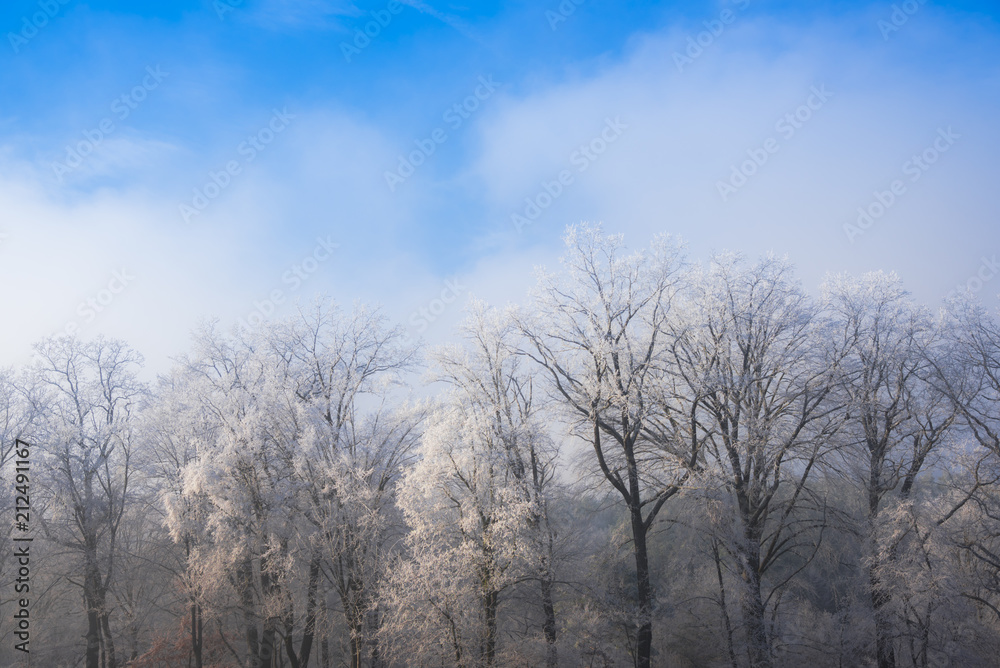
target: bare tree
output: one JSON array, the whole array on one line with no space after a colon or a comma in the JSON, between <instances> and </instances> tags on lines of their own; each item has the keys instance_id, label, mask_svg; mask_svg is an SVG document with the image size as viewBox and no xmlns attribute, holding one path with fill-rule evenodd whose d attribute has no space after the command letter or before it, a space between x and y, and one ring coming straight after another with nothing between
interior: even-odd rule
<instances>
[{"instance_id":1,"label":"bare tree","mask_svg":"<svg viewBox=\"0 0 1000 668\"><path fill-rule=\"evenodd\" d=\"M706 490L716 490L718 509L728 509L733 535L712 548L724 547L734 558L736 572L744 587L739 598L746 633L750 666L771 666L773 631L768 628L766 608L776 606L782 587L792 575L775 583L765 597L764 576L781 560L798 562L789 569L793 575L814 555L818 545L807 529L822 527L822 508L818 517L796 513L813 500L807 483L839 427L829 369L839 363L823 349L823 329L816 310L797 283L787 262L770 257L750 266L738 255L718 255L707 270L694 275L671 346L672 368L678 380L673 386L674 413L689 419L676 425L686 437L697 443L704 462L702 476Z\"/></svg>"},{"instance_id":2,"label":"bare tree","mask_svg":"<svg viewBox=\"0 0 1000 668\"><path fill-rule=\"evenodd\" d=\"M198 458L198 444L214 442L219 427L210 412L202 410L198 379L185 368L177 368L167 375L160 377L153 400L144 415L144 434L146 438L148 466L160 507L156 513L178 549L165 552L158 565L173 575L183 597L179 604L183 612L177 614L187 619L188 659L194 668L201 668L204 664L205 632L205 611L204 588L198 576L196 554L200 540L204 535L200 503L184 493L184 473Z\"/></svg>"},{"instance_id":3,"label":"bare tree","mask_svg":"<svg viewBox=\"0 0 1000 668\"><path fill-rule=\"evenodd\" d=\"M308 644L302 644L305 661L314 634L319 575L323 573L339 597L350 634L350 666L360 668L367 654L373 667L383 663L377 639L381 616L376 595L390 561L402 521L395 511L396 484L416 442L423 411L406 407L393 400L393 391L399 389L401 375L414 366L415 350L402 344L402 329L388 327L386 318L378 311L360 305L347 315L331 303L320 302L269 331L268 344L291 401L300 406L301 427L308 432L296 460L296 470L303 483L297 502L306 521L308 536L310 597L307 613Z\"/></svg>"},{"instance_id":4,"label":"bare tree","mask_svg":"<svg viewBox=\"0 0 1000 668\"><path fill-rule=\"evenodd\" d=\"M36 437L47 453L47 480L52 499L43 526L46 536L79 557L79 574L66 574L66 580L82 588L87 620L86 668L116 668L119 664L111 624L113 601L108 594L118 578L119 540L122 523L132 498L134 484L135 412L147 389L135 377L143 357L122 342L100 338L86 344L72 338L47 339L36 346L37 361L33 367L34 380L43 394L44 417Z\"/></svg>"},{"instance_id":5,"label":"bare tree","mask_svg":"<svg viewBox=\"0 0 1000 668\"><path fill-rule=\"evenodd\" d=\"M847 475L858 483L865 497L865 538L868 545L868 585L875 626L875 657L879 668L893 668L896 664L894 639L897 635L891 613L892 592L883 574L897 557L903 532L885 530L884 512L894 510L893 505L909 500L920 473L925 470L935 449L944 441L956 419L956 406L929 381L940 337L926 309L914 304L895 275L876 272L854 279L843 276L831 278L826 285L826 302L841 337L827 344L845 351L839 382L847 396L848 446L844 451Z\"/></svg>"},{"instance_id":6,"label":"bare tree","mask_svg":"<svg viewBox=\"0 0 1000 668\"><path fill-rule=\"evenodd\" d=\"M197 455L182 468L182 499L176 500L168 515L174 537L184 539L194 517L198 520L198 535L193 541L192 554L205 596L215 595L216 615L230 609L242 618L243 662L250 667L269 668L280 650L279 635L283 611L291 594L288 585L297 564L290 551L296 513L289 500L295 497L297 482L292 461L295 444L302 432L294 428L294 417L283 400L282 386L273 364L262 351L261 339L243 333L228 339L208 327L197 336L195 354L184 360L191 400L215 425L205 433L207 440L196 443Z\"/></svg>"},{"instance_id":7,"label":"bare tree","mask_svg":"<svg viewBox=\"0 0 1000 668\"><path fill-rule=\"evenodd\" d=\"M519 333L510 318L476 301L462 329L467 346L441 348L435 356L435 378L449 385L447 400L434 412L420 451L423 458L407 476L399 500L412 530L407 542L412 556L385 594L393 609L391 632L398 653L413 661L445 661L461 666L493 666L499 662L534 661L523 646L531 633L503 623L499 617L521 584L538 583L543 619L540 625L546 645L545 665L556 666L556 623L553 596L553 535L548 508L556 450L544 432L533 390L533 380L516 348ZM521 636L521 643L502 643L503 638Z\"/></svg>"},{"instance_id":8,"label":"bare tree","mask_svg":"<svg viewBox=\"0 0 1000 668\"><path fill-rule=\"evenodd\" d=\"M526 340L523 354L534 360L547 376L554 398L592 448L602 476L622 498L628 510L635 567L638 615L635 626L637 667L649 668L652 650L652 617L656 598L650 577L647 535L664 503L678 492L696 460L696 453L686 450L687 443L650 441L646 427L662 407L656 400L660 375L660 359L667 344L665 333L679 279L680 249L667 238L657 238L649 252L626 255L620 236L605 236L599 228L570 228L566 237L567 252L561 276L542 275L534 295L533 312L519 322Z\"/></svg>"},{"instance_id":9,"label":"bare tree","mask_svg":"<svg viewBox=\"0 0 1000 668\"><path fill-rule=\"evenodd\" d=\"M1000 479L1000 325L995 317L969 295L960 295L948 301L943 325L948 354L928 358L934 369L932 379L936 386L950 401L960 417L964 431L978 447L978 453L964 453L964 466L958 469L959 477L964 479L961 492L939 522L943 523L957 516L958 526L954 528L954 542L967 559L972 585L963 594L987 612L995 622L1000 622L1000 498L996 490Z\"/></svg>"}]
</instances>

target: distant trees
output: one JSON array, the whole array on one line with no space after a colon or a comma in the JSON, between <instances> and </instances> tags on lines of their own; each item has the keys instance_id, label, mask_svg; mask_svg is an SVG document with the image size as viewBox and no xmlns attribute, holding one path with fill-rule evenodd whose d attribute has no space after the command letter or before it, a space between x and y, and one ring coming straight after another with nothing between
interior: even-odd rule
<instances>
[{"instance_id":1,"label":"distant trees","mask_svg":"<svg viewBox=\"0 0 1000 668\"><path fill-rule=\"evenodd\" d=\"M805 294L787 260L717 253L704 265L688 264L678 242L659 236L646 250L627 251L622 238L584 225L569 230L561 269L541 274L528 304L500 309L472 301L455 344L430 350L427 380L415 398L418 353L378 310L359 305L347 311L325 300L252 331L206 325L196 332L189 350L151 389L140 380L141 356L120 340L59 338L39 342L32 364L0 372L0 471L10 474L11 449L18 438L32 442L32 630L65 637L32 660L91 668L301 668L435 666L714 666L845 665L881 668L992 665L1000 648L1000 331L996 318L966 295L949 301L938 316L912 299L892 274L830 277L817 300ZM0 545L0 584L13 582L7 543ZM1 647L0 662L15 663L13 649ZM10 485L0 490L9 511Z\"/></svg>"}]
</instances>

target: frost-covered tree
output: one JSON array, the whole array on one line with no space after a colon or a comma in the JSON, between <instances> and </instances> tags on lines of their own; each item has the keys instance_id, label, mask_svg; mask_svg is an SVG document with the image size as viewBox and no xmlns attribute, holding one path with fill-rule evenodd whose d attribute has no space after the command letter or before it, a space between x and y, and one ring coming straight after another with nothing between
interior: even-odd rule
<instances>
[{"instance_id":1,"label":"frost-covered tree","mask_svg":"<svg viewBox=\"0 0 1000 668\"><path fill-rule=\"evenodd\" d=\"M39 393L42 410L34 439L43 447L44 459L36 465L43 473L48 499L46 512L35 515L42 521L45 535L73 555L76 569L65 577L82 590L87 622L85 658L87 668L114 668L120 664L111 620L116 607L111 593L120 576L122 522L134 498L135 483L136 412L147 388L136 377L143 357L121 341L99 338L87 343L74 338L50 338L36 345L36 360L31 368L32 382Z\"/></svg>"},{"instance_id":2,"label":"frost-covered tree","mask_svg":"<svg viewBox=\"0 0 1000 668\"><path fill-rule=\"evenodd\" d=\"M641 252L627 252L621 238L584 225L569 230L561 269L541 274L528 304L497 311L475 301L454 345L434 350L432 373L418 386L416 352L377 309L320 302L253 330L200 327L187 353L150 393L139 379L141 356L119 340L59 338L40 342L31 365L0 372L0 527L1 665L17 663L10 616L16 571L10 558L15 488L11 454L17 438L31 443L31 661L49 665L222 668L395 668L399 666L778 666L992 666L1000 652L1000 329L995 318L967 295L949 300L938 319L909 297L893 274L829 278L821 302L805 295L786 260L718 254L706 266L687 266L677 244L662 236Z\"/></svg>"},{"instance_id":3,"label":"frost-covered tree","mask_svg":"<svg viewBox=\"0 0 1000 668\"><path fill-rule=\"evenodd\" d=\"M198 498L184 495L184 476L188 466L196 464L200 443L213 442L219 426L211 413L202 409L198 378L188 370L179 368L160 378L153 401L145 412L143 423L150 477L154 482L160 505L158 517L169 532L176 550L162 552L160 565L175 575L172 579L179 599L174 607L184 611L177 614L185 620L187 656L193 668L203 668L205 656L205 591L198 576L198 549L205 534L199 510L203 506Z\"/></svg>"},{"instance_id":4,"label":"frost-covered tree","mask_svg":"<svg viewBox=\"0 0 1000 668\"><path fill-rule=\"evenodd\" d=\"M671 374L680 379L674 386L675 414L688 416L687 438L701 442L699 450L704 467L698 474L719 526L712 545L717 564L719 549L731 556L741 586L738 596L750 666L772 666L774 629L768 628L782 588L786 576L764 579L783 562L791 575L814 555L821 533L808 531L822 521L822 504L814 501L808 483L838 426L830 369L839 361L823 347L824 330L815 307L801 289L787 262L769 256L751 265L735 254L717 255L707 269L692 273L671 347Z\"/></svg>"},{"instance_id":5,"label":"frost-covered tree","mask_svg":"<svg viewBox=\"0 0 1000 668\"><path fill-rule=\"evenodd\" d=\"M952 429L956 416L956 406L932 383L933 359L940 351L940 332L934 325L928 311L913 302L895 275L875 272L856 278L841 276L830 278L825 287L827 306L839 336L826 342L827 346L844 351L844 359L839 371L839 384L846 396L847 442L843 451L845 475L862 492L865 524L859 528L868 546L867 563L869 596L874 616L875 658L879 668L893 668L896 664L895 640L901 631L893 613L891 586L886 582L902 547L902 540L910 533L889 519L901 516L894 505L910 501L919 476L933 463L933 457Z\"/></svg>"},{"instance_id":6,"label":"frost-covered tree","mask_svg":"<svg viewBox=\"0 0 1000 668\"><path fill-rule=\"evenodd\" d=\"M953 298L947 303L942 325L944 338L947 344L946 353L927 359L934 368L932 379L938 390L948 397L959 416L962 432L975 447L966 449L949 468L957 480L952 507L943 509L941 522L949 531L954 545L961 555L966 582L962 595L976 604L977 632L973 635L979 645L988 646L1000 620L1000 326L996 316L966 293Z\"/></svg>"},{"instance_id":7,"label":"frost-covered tree","mask_svg":"<svg viewBox=\"0 0 1000 668\"><path fill-rule=\"evenodd\" d=\"M395 509L396 484L410 458L423 417L421 408L406 405L399 398L401 375L414 365L415 349L403 344L402 329L389 327L381 312L360 305L347 314L329 302L322 302L271 329L267 343L288 394L287 400L296 404L304 438L294 460L295 474L301 481L297 502L304 519L302 540L309 554L310 600L306 626L315 629L317 589L321 574L338 595L349 635L350 666L358 668L368 659L373 667L383 663L377 637L383 615L376 596L395 549L403 521Z\"/></svg>"},{"instance_id":8,"label":"frost-covered tree","mask_svg":"<svg viewBox=\"0 0 1000 668\"><path fill-rule=\"evenodd\" d=\"M409 410L393 410L392 391L414 352L399 345L400 331L387 328L380 313L359 306L349 315L322 301L315 308L251 334L243 331L227 338L209 327L198 336L194 353L184 360L179 388L185 399L174 398L194 411L184 422L160 438L165 442L182 440L165 449L166 479L174 481L175 492L167 496L170 525L175 539L185 545L192 612L191 636L201 638L203 608L210 608L213 619L240 619L244 663L264 667L279 662L277 652L294 667L307 665L317 649L324 665L330 660L327 590L337 594L348 630L352 666L361 666L367 652L378 665L376 592L390 554L394 527L402 522L393 518L395 482L412 446L419 415Z\"/></svg>"},{"instance_id":9,"label":"frost-covered tree","mask_svg":"<svg viewBox=\"0 0 1000 668\"><path fill-rule=\"evenodd\" d=\"M199 410L215 423L206 440L196 443L197 455L183 467L181 497L171 497L168 516L176 540L188 538L191 519L196 517L200 533L193 548L204 596L214 599L218 614L234 613L241 618L244 662L250 666L270 667L278 650L282 621L290 596L290 580L296 574L294 553L295 503L298 482L294 473L294 449L302 431L296 428L294 407L288 407L276 368L261 349L262 341L250 336L225 337L207 328L197 338L194 354L185 359L185 369L192 379L187 387Z\"/></svg>"},{"instance_id":10,"label":"frost-covered tree","mask_svg":"<svg viewBox=\"0 0 1000 668\"><path fill-rule=\"evenodd\" d=\"M448 396L432 414L420 449L421 459L404 480L398 497L411 531L407 538L409 558L401 562L384 596L391 611L386 632L398 660L414 664L473 666L510 665L517 660L535 662L524 650L526 632L511 622L504 623L504 609L517 586L534 583L543 613L540 626L547 648L545 665L556 665L556 623L553 599L553 535L548 508L555 452L541 422L531 375L524 369L525 361L516 351L518 333L510 316L474 303L462 330L467 346L445 348L436 355L436 379L448 384Z\"/></svg>"},{"instance_id":11,"label":"frost-covered tree","mask_svg":"<svg viewBox=\"0 0 1000 668\"><path fill-rule=\"evenodd\" d=\"M947 396L967 427L972 438L986 451L1000 456L1000 322L969 295L955 297L948 303L943 326L943 336L947 344L947 354L929 358L928 362L935 372L931 378L938 390Z\"/></svg>"},{"instance_id":12,"label":"frost-covered tree","mask_svg":"<svg viewBox=\"0 0 1000 668\"><path fill-rule=\"evenodd\" d=\"M657 237L649 251L627 254L620 236L606 235L599 228L583 227L568 230L561 274L541 274L529 312L519 320L526 341L522 352L539 366L563 414L592 449L601 475L622 499L628 512L636 579L635 658L639 668L649 667L652 653L652 617L655 605L654 587L651 581L647 535L665 502L677 493L697 459L688 442L651 439L650 427L655 419L663 419L659 384L662 377L662 358L669 343L666 334L679 281L681 258L679 246L667 237Z\"/></svg>"}]
</instances>

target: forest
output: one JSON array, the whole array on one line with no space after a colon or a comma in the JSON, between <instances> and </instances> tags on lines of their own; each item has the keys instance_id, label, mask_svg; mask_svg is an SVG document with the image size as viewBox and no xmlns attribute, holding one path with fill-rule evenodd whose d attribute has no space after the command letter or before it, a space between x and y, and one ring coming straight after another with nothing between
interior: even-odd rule
<instances>
[{"instance_id":1,"label":"forest","mask_svg":"<svg viewBox=\"0 0 1000 668\"><path fill-rule=\"evenodd\" d=\"M662 234L637 251L599 226L568 227L561 265L539 274L522 304L495 306L471 299L449 346L415 343L376 306L319 299L254 328L200 325L170 371L147 383L141 353L122 340L58 336L38 341L31 363L0 371L0 664L84 668L704 667L853 666L929 668L995 666L1000 655L1000 322L972 293L956 294L934 308L916 301L892 272L829 276L816 296L805 292L789 259L724 252L696 263L677 238ZM30 591L20 593L16 508L30 491ZM19 599L30 598L30 655L17 648ZM30 450L30 474L17 478L23 454Z\"/></svg>"}]
</instances>

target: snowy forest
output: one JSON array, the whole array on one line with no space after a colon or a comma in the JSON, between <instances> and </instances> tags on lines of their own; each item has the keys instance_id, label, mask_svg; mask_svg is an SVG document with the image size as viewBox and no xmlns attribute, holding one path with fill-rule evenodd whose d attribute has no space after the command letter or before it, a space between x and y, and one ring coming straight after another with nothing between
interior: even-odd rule
<instances>
[{"instance_id":1,"label":"snowy forest","mask_svg":"<svg viewBox=\"0 0 1000 668\"><path fill-rule=\"evenodd\" d=\"M569 227L561 265L542 271L522 304L501 306L470 300L450 346L423 346L373 305L310 301L253 329L199 326L171 371L145 382L142 354L120 339L56 337L37 342L32 363L0 371L0 527L0 666L17 664L15 468L23 442L30 448L31 666L102 668L566 667L995 666L1000 652L1000 322L970 294L957 294L941 305L919 304L891 272L829 276L816 295L805 292L789 259L724 253L696 262L675 237L660 235L639 250L597 226Z\"/></svg>"}]
</instances>

